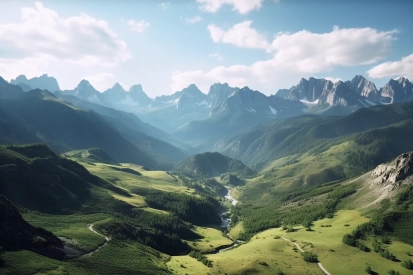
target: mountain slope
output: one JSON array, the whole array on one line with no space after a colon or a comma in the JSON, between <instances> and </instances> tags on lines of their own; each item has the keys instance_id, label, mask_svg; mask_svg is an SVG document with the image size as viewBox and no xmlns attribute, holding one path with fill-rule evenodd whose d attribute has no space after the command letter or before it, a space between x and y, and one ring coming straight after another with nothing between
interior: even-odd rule
<instances>
[{"instance_id":1,"label":"mountain slope","mask_svg":"<svg viewBox=\"0 0 413 275\"><path fill-rule=\"evenodd\" d=\"M210 116L207 119L198 121L192 121L173 134L174 136L197 143L200 141L210 140L216 138L226 136L269 121L274 119L278 119L300 115L305 105L298 101L289 100L273 96L268 97L260 92L251 90L247 86L241 89L237 89L220 105L211 110Z\"/></svg>"},{"instance_id":2,"label":"mountain slope","mask_svg":"<svg viewBox=\"0 0 413 275\"><path fill-rule=\"evenodd\" d=\"M168 143L168 141L174 142L167 133L149 124L143 122L133 114L106 107L85 101L73 96L66 96L60 96L61 99L71 103L75 106L84 110L92 111L98 114L108 123L114 128L121 133L124 137L160 163L162 162L162 168L167 169L171 168L175 162L183 159L187 156L184 151Z\"/></svg>"},{"instance_id":3,"label":"mountain slope","mask_svg":"<svg viewBox=\"0 0 413 275\"><path fill-rule=\"evenodd\" d=\"M176 165L173 170L181 173L188 174L194 177L212 177L219 176L225 173L232 173L237 175L241 177L251 177L254 173L250 168L246 166L241 162L237 160L229 158L218 153L206 152L207 153L197 154L189 157Z\"/></svg>"},{"instance_id":4,"label":"mountain slope","mask_svg":"<svg viewBox=\"0 0 413 275\"><path fill-rule=\"evenodd\" d=\"M271 162L282 157L295 154L301 154L311 151L321 150L338 143L343 142L340 140L350 135L376 128L384 127L413 118L413 102L383 106L377 106L369 108L363 108L352 114L344 117L329 117L309 116L297 117L284 120L276 121L270 124L258 127L235 136L221 139L208 149L214 150L235 158L239 159L249 165L258 165L262 167ZM396 136L396 138L403 138L403 136Z\"/></svg>"},{"instance_id":5,"label":"mountain slope","mask_svg":"<svg viewBox=\"0 0 413 275\"><path fill-rule=\"evenodd\" d=\"M0 246L5 249L28 249L40 254L57 259L63 259L65 253L61 250L63 247L62 241L51 233L41 228L34 227L25 221L20 214L18 210L11 201L4 196L0 194L0 218L1 222L0 233Z\"/></svg>"},{"instance_id":6,"label":"mountain slope","mask_svg":"<svg viewBox=\"0 0 413 275\"><path fill-rule=\"evenodd\" d=\"M100 179L92 175L82 166L72 161L61 158L51 151L44 145L36 145L10 146L0 146L0 194L4 195L16 204L32 210L36 210L48 213L60 213L69 211L78 210L83 202L90 198L90 184L96 184L100 185Z\"/></svg>"},{"instance_id":7,"label":"mountain slope","mask_svg":"<svg viewBox=\"0 0 413 275\"><path fill-rule=\"evenodd\" d=\"M2 139L11 142L20 142L23 140L14 140L13 133L18 137L23 137L25 142L43 142L60 152L69 150L91 148L102 148L113 158L119 162L130 162L154 167L157 164L147 155L125 138L95 113L84 111L64 103L58 99L52 94L46 91L33 90L23 94L19 100L0 100L0 113L4 113L8 119L2 121L2 127L12 129L10 132L1 132Z\"/></svg>"}]
</instances>

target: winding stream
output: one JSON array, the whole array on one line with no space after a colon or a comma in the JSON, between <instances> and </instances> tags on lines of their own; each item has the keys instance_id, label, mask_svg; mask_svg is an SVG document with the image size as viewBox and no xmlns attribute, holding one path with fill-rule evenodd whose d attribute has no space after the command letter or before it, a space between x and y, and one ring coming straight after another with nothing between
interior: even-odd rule
<instances>
[{"instance_id":1,"label":"winding stream","mask_svg":"<svg viewBox=\"0 0 413 275\"><path fill-rule=\"evenodd\" d=\"M228 217L227 212L227 211L220 213L221 223L221 228L226 228L228 231L230 228L231 219ZM243 243L243 241L237 240L233 240L233 244L231 246L221 249L218 250L217 253L221 253L232 249ZM227 186L224 186L227 188L228 192L226 196L224 196L227 200L231 201L232 205L236 206L238 202L238 200L234 199L231 195L231 190L234 189ZM229 237L228 232L227 235Z\"/></svg>"}]
</instances>

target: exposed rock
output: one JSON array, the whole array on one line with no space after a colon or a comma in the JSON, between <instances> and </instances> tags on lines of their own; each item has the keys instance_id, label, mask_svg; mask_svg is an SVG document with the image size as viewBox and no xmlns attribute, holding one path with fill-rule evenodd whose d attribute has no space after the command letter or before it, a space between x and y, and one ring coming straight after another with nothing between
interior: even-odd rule
<instances>
[{"instance_id":1,"label":"exposed rock","mask_svg":"<svg viewBox=\"0 0 413 275\"><path fill-rule=\"evenodd\" d=\"M405 153L399 156L391 162L385 164L381 164L373 170L372 175L375 178L374 183L380 183L382 184L387 183L393 185L409 178L413 175L413 151L411 152Z\"/></svg>"},{"instance_id":2,"label":"exposed rock","mask_svg":"<svg viewBox=\"0 0 413 275\"><path fill-rule=\"evenodd\" d=\"M412 101L413 99L413 84L407 79L403 77L400 77L396 80L391 79L388 84L387 84L382 88L380 90L380 94L383 99L383 103L397 103L401 102Z\"/></svg>"}]
</instances>

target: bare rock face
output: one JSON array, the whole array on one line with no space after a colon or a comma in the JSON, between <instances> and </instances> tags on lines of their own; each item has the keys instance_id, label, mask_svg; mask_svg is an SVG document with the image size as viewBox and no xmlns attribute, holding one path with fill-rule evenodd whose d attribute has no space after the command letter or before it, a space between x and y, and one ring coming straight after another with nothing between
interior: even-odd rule
<instances>
[{"instance_id":1,"label":"bare rock face","mask_svg":"<svg viewBox=\"0 0 413 275\"><path fill-rule=\"evenodd\" d=\"M393 185L397 183L405 180L409 178L413 175L413 151L406 153L399 156L391 162L385 164L381 164L373 170L372 175L375 179L374 182L383 184L384 183L391 184Z\"/></svg>"}]
</instances>

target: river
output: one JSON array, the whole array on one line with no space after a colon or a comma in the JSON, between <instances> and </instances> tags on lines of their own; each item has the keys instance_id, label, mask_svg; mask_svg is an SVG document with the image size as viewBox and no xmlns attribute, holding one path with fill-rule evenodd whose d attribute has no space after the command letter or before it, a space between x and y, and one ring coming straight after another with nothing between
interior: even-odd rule
<instances>
[{"instance_id":1,"label":"river","mask_svg":"<svg viewBox=\"0 0 413 275\"><path fill-rule=\"evenodd\" d=\"M229 232L230 227L231 219L229 218L228 211L227 211L220 213L221 223L221 228L226 228ZM232 249L236 247L240 244L244 242L243 241L237 240L233 240L233 244L230 246L226 248L220 249L216 252L214 253L221 253ZM236 206L238 202L238 200L234 199L231 195L232 188L225 186L227 188L228 192L226 196L223 196L232 203L232 205ZM227 235L229 237L228 232Z\"/></svg>"}]
</instances>

